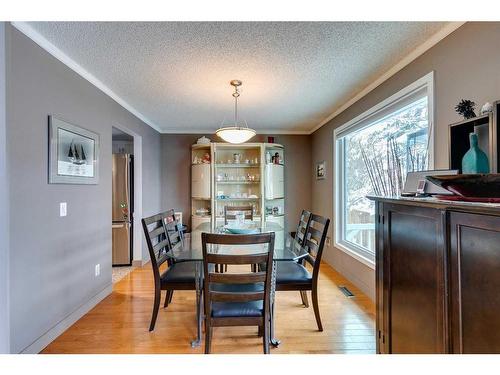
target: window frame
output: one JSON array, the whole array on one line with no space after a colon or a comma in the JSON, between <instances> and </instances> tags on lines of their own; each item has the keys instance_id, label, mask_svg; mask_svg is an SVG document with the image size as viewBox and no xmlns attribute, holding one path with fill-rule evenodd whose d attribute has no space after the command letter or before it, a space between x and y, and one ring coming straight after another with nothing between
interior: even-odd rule
<instances>
[{"instance_id":1,"label":"window frame","mask_svg":"<svg viewBox=\"0 0 500 375\"><path fill-rule=\"evenodd\" d=\"M435 122L434 103L434 72L432 71L356 117L334 130L333 139L333 165L334 187L333 211L335 215L334 236L334 246L362 263L373 269L375 268L375 256L368 253L365 249L358 245L348 242L343 239L344 206L345 198L345 164L344 160L345 140L345 136L364 127L361 124L367 121L371 117L382 111L397 105L400 101L421 90L425 89L427 96L429 143L428 170L434 169L434 154L435 150L434 145Z\"/></svg>"}]
</instances>

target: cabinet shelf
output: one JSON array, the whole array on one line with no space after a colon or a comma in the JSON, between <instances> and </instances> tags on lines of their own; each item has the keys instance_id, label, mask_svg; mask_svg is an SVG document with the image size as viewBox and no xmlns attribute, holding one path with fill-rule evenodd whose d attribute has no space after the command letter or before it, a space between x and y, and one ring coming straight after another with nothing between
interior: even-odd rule
<instances>
[{"instance_id":1,"label":"cabinet shelf","mask_svg":"<svg viewBox=\"0 0 500 375\"><path fill-rule=\"evenodd\" d=\"M258 212L256 213L254 213L253 216L254 217L253 221L260 221L260 215L262 215ZM224 215L215 215L216 219L224 219ZM246 219L244 220L248 220L250 219Z\"/></svg>"},{"instance_id":2,"label":"cabinet shelf","mask_svg":"<svg viewBox=\"0 0 500 375\"><path fill-rule=\"evenodd\" d=\"M261 199L259 197L255 198L250 198L246 197L248 198L216 198L217 201L244 201L253 200L257 200Z\"/></svg>"},{"instance_id":3,"label":"cabinet shelf","mask_svg":"<svg viewBox=\"0 0 500 375\"><path fill-rule=\"evenodd\" d=\"M215 164L215 167L220 168L259 168L260 166L260 164L245 164L247 163L241 164L222 164L218 163L220 164Z\"/></svg>"},{"instance_id":4,"label":"cabinet shelf","mask_svg":"<svg viewBox=\"0 0 500 375\"><path fill-rule=\"evenodd\" d=\"M259 181L216 181L217 184L230 185L248 184L258 184L261 182Z\"/></svg>"}]
</instances>

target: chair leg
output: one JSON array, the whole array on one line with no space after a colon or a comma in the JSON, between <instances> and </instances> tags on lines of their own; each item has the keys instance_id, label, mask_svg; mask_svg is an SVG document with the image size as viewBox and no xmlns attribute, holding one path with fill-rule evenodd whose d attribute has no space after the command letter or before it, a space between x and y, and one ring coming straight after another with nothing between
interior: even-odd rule
<instances>
[{"instance_id":1,"label":"chair leg","mask_svg":"<svg viewBox=\"0 0 500 375\"><path fill-rule=\"evenodd\" d=\"M270 344L269 346L270 340L270 335L269 322L264 319L264 322L262 327L263 329L263 348L264 354L269 354L270 350Z\"/></svg>"},{"instance_id":2,"label":"chair leg","mask_svg":"<svg viewBox=\"0 0 500 375\"><path fill-rule=\"evenodd\" d=\"M156 288L155 289L155 295L153 309L151 321L149 331L153 331L154 330L157 317L160 303L161 301L161 291L159 287L158 287Z\"/></svg>"},{"instance_id":3,"label":"chair leg","mask_svg":"<svg viewBox=\"0 0 500 375\"><path fill-rule=\"evenodd\" d=\"M315 316L319 331L323 331L323 329L321 321L319 309L318 302L317 288L313 288L311 293L313 306Z\"/></svg>"},{"instance_id":4,"label":"chair leg","mask_svg":"<svg viewBox=\"0 0 500 375\"><path fill-rule=\"evenodd\" d=\"M210 354L211 350L211 343L213 331L212 327L207 326L206 328L205 337L205 354Z\"/></svg>"},{"instance_id":5,"label":"chair leg","mask_svg":"<svg viewBox=\"0 0 500 375\"><path fill-rule=\"evenodd\" d=\"M307 292L305 291L300 291L300 293L303 305L307 308L309 307L308 299L307 296Z\"/></svg>"},{"instance_id":6,"label":"chair leg","mask_svg":"<svg viewBox=\"0 0 500 375\"><path fill-rule=\"evenodd\" d=\"M173 296L174 292L174 290L172 290L170 294L168 303L170 304L172 301Z\"/></svg>"},{"instance_id":7,"label":"chair leg","mask_svg":"<svg viewBox=\"0 0 500 375\"><path fill-rule=\"evenodd\" d=\"M165 297L164 306L162 307L166 308L170 302L171 297L170 296L171 292L172 291L168 290L167 289Z\"/></svg>"}]
</instances>

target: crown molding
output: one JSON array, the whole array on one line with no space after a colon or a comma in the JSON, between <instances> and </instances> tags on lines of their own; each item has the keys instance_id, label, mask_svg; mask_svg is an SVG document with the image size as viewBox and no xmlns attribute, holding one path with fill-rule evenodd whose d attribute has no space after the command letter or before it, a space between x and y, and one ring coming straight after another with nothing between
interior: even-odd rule
<instances>
[{"instance_id":1,"label":"crown molding","mask_svg":"<svg viewBox=\"0 0 500 375\"><path fill-rule=\"evenodd\" d=\"M349 100L339 107L330 115L323 120L308 133L312 134L341 113L372 91L381 84L387 80L412 62L431 48L450 34L466 23L467 22L449 22L449 23L416 48L410 53L396 64Z\"/></svg>"},{"instance_id":2,"label":"crown molding","mask_svg":"<svg viewBox=\"0 0 500 375\"><path fill-rule=\"evenodd\" d=\"M312 133L308 130L297 130L269 129L265 129L261 130L253 129L256 131L256 135L309 135ZM215 134L217 129L213 128L214 129L190 128L189 129L183 128L173 128L171 129L166 129L160 133L165 134Z\"/></svg>"},{"instance_id":3,"label":"crown molding","mask_svg":"<svg viewBox=\"0 0 500 375\"><path fill-rule=\"evenodd\" d=\"M18 30L32 40L43 49L99 89L114 100L124 108L148 125L160 133L163 131L158 126L122 98L97 78L76 62L29 25L27 22L11 22L12 25Z\"/></svg>"}]
</instances>

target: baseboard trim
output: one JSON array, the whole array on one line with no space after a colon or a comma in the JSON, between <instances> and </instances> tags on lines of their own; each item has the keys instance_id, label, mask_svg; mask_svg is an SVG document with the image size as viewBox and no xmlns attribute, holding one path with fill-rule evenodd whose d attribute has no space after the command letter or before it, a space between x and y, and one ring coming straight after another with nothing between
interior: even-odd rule
<instances>
[{"instance_id":1,"label":"baseboard trim","mask_svg":"<svg viewBox=\"0 0 500 375\"><path fill-rule=\"evenodd\" d=\"M36 354L40 352L53 341L64 332L72 325L87 313L107 296L112 293L113 286L109 285L104 289L65 318L27 347L20 352L22 354Z\"/></svg>"}]
</instances>

